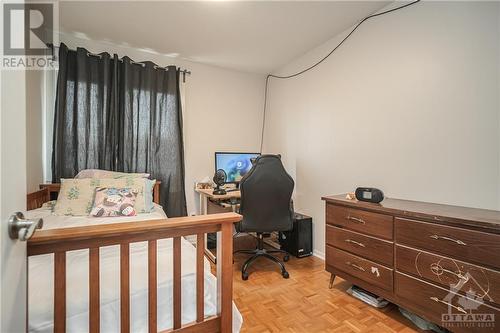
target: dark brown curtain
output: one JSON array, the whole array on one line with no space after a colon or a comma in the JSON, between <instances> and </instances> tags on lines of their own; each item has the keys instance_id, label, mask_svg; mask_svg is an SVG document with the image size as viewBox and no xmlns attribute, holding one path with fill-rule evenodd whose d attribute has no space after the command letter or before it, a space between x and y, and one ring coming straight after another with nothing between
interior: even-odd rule
<instances>
[{"instance_id":1,"label":"dark brown curtain","mask_svg":"<svg viewBox=\"0 0 500 333\"><path fill-rule=\"evenodd\" d=\"M170 66L166 69L160 68L150 62L139 64L135 63L129 58L118 59L117 55L111 56L107 53L91 56L87 50L80 48L74 51L61 44L59 51L59 69L57 87L52 160L52 180L59 183L60 178L72 178L82 169L94 168L127 172L149 172L152 177L162 181L161 190L161 204L169 216L186 216L186 204L184 182L184 166L181 107L179 88L179 70L174 66Z\"/></svg>"}]
</instances>

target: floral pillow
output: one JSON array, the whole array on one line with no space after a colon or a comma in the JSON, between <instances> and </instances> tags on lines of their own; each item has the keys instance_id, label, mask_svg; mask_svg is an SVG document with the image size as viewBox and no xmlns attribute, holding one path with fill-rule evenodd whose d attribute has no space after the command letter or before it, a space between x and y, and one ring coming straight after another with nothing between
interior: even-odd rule
<instances>
[{"instance_id":1,"label":"floral pillow","mask_svg":"<svg viewBox=\"0 0 500 333\"><path fill-rule=\"evenodd\" d=\"M46 208L51 210L53 213L56 202L56 200L51 200L42 204L42 208Z\"/></svg>"},{"instance_id":2,"label":"floral pillow","mask_svg":"<svg viewBox=\"0 0 500 333\"><path fill-rule=\"evenodd\" d=\"M96 217L104 217L127 216L135 216L136 212L134 208L137 196L137 192L129 188L97 187L95 190L95 196L92 209L89 215Z\"/></svg>"},{"instance_id":3,"label":"floral pillow","mask_svg":"<svg viewBox=\"0 0 500 333\"><path fill-rule=\"evenodd\" d=\"M150 174L148 173L131 173L119 172L97 169L84 169L79 172L75 177L75 179L96 178L100 179L109 178L113 179L128 178L149 178Z\"/></svg>"},{"instance_id":4,"label":"floral pillow","mask_svg":"<svg viewBox=\"0 0 500 333\"><path fill-rule=\"evenodd\" d=\"M54 215L79 216L88 216L93 207L95 191L96 187L121 188L128 188L138 193L137 194L134 208L137 214L146 213L151 212L154 208L152 200L152 191L156 181L143 178L101 179L88 178L83 179L61 179L61 186L54 210Z\"/></svg>"}]
</instances>

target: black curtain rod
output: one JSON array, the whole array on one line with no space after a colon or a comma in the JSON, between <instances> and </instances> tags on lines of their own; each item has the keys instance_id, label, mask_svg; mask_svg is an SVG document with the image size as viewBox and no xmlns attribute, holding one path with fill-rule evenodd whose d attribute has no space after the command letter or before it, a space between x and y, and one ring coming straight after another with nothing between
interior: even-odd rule
<instances>
[{"instance_id":1,"label":"black curtain rod","mask_svg":"<svg viewBox=\"0 0 500 333\"><path fill-rule=\"evenodd\" d=\"M179 72L183 74L183 80L185 80L185 75L191 75L191 71L186 69L179 69ZM101 58L103 56L100 54L91 53L87 51L87 56L93 56ZM55 58L55 49L60 47L52 44L47 45L53 49L53 55ZM134 64L140 65L144 67L147 65L143 62L136 62L132 60L131 59L131 63ZM155 64L154 65L154 69L160 69L168 70L168 67L162 67ZM121 62L123 62L122 58L117 59ZM76 50L71 50L74 51Z\"/></svg>"}]
</instances>

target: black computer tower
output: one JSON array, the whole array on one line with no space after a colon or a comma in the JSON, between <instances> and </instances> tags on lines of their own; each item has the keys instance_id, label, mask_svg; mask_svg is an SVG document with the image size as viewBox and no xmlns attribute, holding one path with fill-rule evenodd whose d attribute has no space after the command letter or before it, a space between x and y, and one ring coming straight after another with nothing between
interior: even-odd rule
<instances>
[{"instance_id":1,"label":"black computer tower","mask_svg":"<svg viewBox=\"0 0 500 333\"><path fill-rule=\"evenodd\" d=\"M297 257L304 257L312 255L313 250L312 247L312 218L308 216L297 213L294 214L293 228L291 231L283 232L279 232L279 242L282 249L293 255Z\"/></svg>"}]
</instances>

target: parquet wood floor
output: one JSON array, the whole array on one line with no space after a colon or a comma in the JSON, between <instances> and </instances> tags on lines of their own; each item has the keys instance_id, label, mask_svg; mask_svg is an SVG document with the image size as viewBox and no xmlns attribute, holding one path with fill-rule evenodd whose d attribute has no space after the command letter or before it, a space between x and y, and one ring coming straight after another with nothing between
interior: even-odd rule
<instances>
[{"instance_id":1,"label":"parquet wood floor","mask_svg":"<svg viewBox=\"0 0 500 333\"><path fill-rule=\"evenodd\" d=\"M234 300L244 319L242 333L289 332L297 333L320 332L399 332L403 333L422 332L400 314L396 306L390 305L383 309L376 309L356 299L345 293L350 284L337 277L332 289L328 288L330 274L324 270L324 261L315 257L310 257L299 259L292 257L286 266L290 274L290 279L283 279L277 266L267 259L259 258L249 270L250 274L248 281L241 280L240 268L248 256L243 254L236 254L234 262Z\"/></svg>"}]
</instances>

